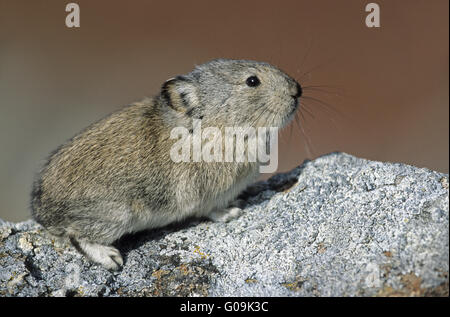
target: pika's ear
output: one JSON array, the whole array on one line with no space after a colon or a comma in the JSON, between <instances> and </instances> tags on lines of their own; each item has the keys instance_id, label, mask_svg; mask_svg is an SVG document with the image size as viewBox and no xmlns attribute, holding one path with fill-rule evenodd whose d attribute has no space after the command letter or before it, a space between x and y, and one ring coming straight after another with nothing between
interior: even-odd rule
<instances>
[{"instance_id":1,"label":"pika's ear","mask_svg":"<svg viewBox=\"0 0 450 317\"><path fill-rule=\"evenodd\" d=\"M176 76L178 77L167 80L163 85L161 89L161 96L167 103L171 107L175 110L181 112L187 112L198 104L197 90L193 82L189 79L185 77L181 76Z\"/></svg>"}]
</instances>

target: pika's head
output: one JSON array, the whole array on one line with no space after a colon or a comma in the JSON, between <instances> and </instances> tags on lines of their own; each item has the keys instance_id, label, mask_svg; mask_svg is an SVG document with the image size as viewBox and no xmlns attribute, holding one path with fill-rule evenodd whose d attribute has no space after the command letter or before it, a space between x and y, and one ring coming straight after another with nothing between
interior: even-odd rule
<instances>
[{"instance_id":1,"label":"pika's head","mask_svg":"<svg viewBox=\"0 0 450 317\"><path fill-rule=\"evenodd\" d=\"M298 107L298 100L302 93L300 85L293 79L277 68L267 63L243 60L236 60L218 59L198 66L189 74L176 77L165 82L162 88L161 96L173 110L186 116L197 119L201 119L208 124L219 126L283 127L290 121Z\"/></svg>"}]
</instances>

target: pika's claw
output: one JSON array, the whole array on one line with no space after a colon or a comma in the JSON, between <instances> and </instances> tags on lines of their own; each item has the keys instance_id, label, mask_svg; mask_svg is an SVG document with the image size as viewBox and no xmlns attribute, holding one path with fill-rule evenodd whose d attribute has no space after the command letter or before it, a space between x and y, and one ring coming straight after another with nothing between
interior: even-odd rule
<instances>
[{"instance_id":1,"label":"pika's claw","mask_svg":"<svg viewBox=\"0 0 450 317\"><path fill-rule=\"evenodd\" d=\"M77 241L74 239L70 239L76 248L94 262L100 264L104 267L109 270L115 271L119 270L123 263L123 259L121 255L119 250L113 247L84 241Z\"/></svg>"}]
</instances>

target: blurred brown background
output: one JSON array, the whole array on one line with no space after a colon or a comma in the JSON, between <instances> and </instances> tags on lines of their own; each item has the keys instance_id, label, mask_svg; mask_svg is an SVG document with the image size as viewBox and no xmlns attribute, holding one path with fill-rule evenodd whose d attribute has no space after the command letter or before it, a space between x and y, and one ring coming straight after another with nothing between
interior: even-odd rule
<instances>
[{"instance_id":1,"label":"blurred brown background","mask_svg":"<svg viewBox=\"0 0 450 317\"><path fill-rule=\"evenodd\" d=\"M304 101L313 116L306 113L302 125L311 142L309 155L301 130L296 126L286 129L280 140L279 171L290 170L307 158L338 150L373 160L402 162L448 173L449 165L449 37L448 0L416 1L377 1L381 10L381 29L365 27L365 5L371 1L316 1L136 1L77 0L81 10L81 28L71 30L65 26L65 5L71 1L27 0L0 0L0 218L13 221L29 218L28 201L33 176L49 152L87 125L126 104L157 93L163 81L175 75L190 71L194 66L214 58L241 58L265 61L276 65L307 86L327 86L305 93L332 106L337 111L330 111L316 102Z\"/></svg>"}]
</instances>

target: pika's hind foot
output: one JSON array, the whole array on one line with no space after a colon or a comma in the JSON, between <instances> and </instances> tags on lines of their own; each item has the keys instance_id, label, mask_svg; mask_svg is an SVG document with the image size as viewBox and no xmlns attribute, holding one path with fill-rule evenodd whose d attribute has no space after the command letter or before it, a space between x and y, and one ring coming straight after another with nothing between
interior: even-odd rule
<instances>
[{"instance_id":1,"label":"pika's hind foot","mask_svg":"<svg viewBox=\"0 0 450 317\"><path fill-rule=\"evenodd\" d=\"M109 270L115 271L119 270L123 263L123 259L121 255L119 250L114 247L100 244L83 241L79 241L71 237L71 242L78 251L83 254L92 261L96 263L100 264L105 268Z\"/></svg>"}]
</instances>

